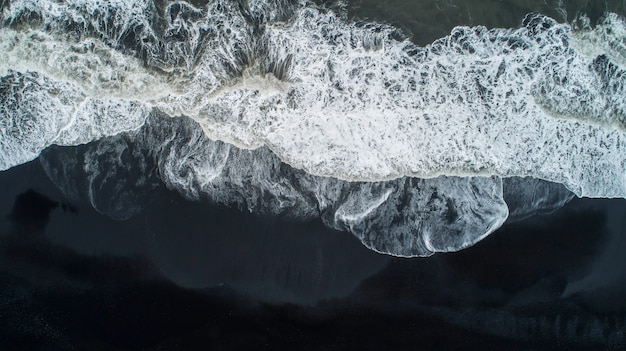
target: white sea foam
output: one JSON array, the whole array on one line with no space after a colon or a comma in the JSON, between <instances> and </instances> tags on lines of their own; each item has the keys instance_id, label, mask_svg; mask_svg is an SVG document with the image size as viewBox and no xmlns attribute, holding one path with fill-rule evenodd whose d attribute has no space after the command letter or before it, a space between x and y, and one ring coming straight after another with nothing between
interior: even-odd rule
<instances>
[{"instance_id":1,"label":"white sea foam","mask_svg":"<svg viewBox=\"0 0 626 351\"><path fill-rule=\"evenodd\" d=\"M144 122L150 110L144 104L121 99L96 99L85 96L83 92L70 84L53 81L37 73L22 73L10 71L0 79L0 169L4 170L36 158L43 149L52 144L63 145L76 145L86 143L103 137L139 128Z\"/></svg>"},{"instance_id":2,"label":"white sea foam","mask_svg":"<svg viewBox=\"0 0 626 351\"><path fill-rule=\"evenodd\" d=\"M564 184L579 196L604 197L626 197L625 108L624 74L620 51L624 23L613 15L593 33L593 50L584 50L569 26L538 15L529 16L521 29L455 28L450 35L422 49L407 41L397 41L394 28L375 24L357 26L328 11L323 11L303 2L288 7L279 1L254 1L249 4L217 0L200 9L179 1L158 9L151 1L116 1L103 4L95 0L76 0L64 2L13 0L3 14L4 34L30 43L39 54L34 55L8 42L5 69L35 70L87 99L99 99L102 105L126 104L142 112L154 106L171 115L186 115L198 121L208 136L246 148L269 147L284 161L311 174L345 179L374 181L404 176L473 175L530 176ZM57 142L56 136L69 130L72 112L51 117L45 110L34 110L33 120L43 120L39 133L47 135L37 147L23 141L20 133L5 133L2 152L23 157L5 157L4 169L33 157L45 146ZM74 137L76 143L119 132L120 113L103 112L89 138ZM77 46L91 48L71 54L81 69L66 71L57 62L70 62L56 52ZM118 121L110 131L102 127L110 117ZM19 122L22 117L1 117Z\"/></svg>"},{"instance_id":3,"label":"white sea foam","mask_svg":"<svg viewBox=\"0 0 626 351\"><path fill-rule=\"evenodd\" d=\"M86 199L97 210L119 220L138 214L157 183L161 182L190 199L200 199L256 213L306 220L320 218L328 227L351 232L368 247L379 252L404 257L427 256L437 252L455 251L472 245L499 227L507 219L508 211L503 198L502 181L496 177L441 177L430 179L403 178L384 182L350 182L311 175L283 164L269 149L243 150L222 142L209 140L197 123L189 119L173 119L155 111L141 129L101 140L79 148L57 148L44 151L41 161L50 178L72 200Z\"/></svg>"},{"instance_id":4,"label":"white sea foam","mask_svg":"<svg viewBox=\"0 0 626 351\"><path fill-rule=\"evenodd\" d=\"M147 101L159 98L173 89L158 79L162 77L151 74L143 68L139 60L120 53L105 46L97 40L88 39L75 43L68 43L41 31L19 31L3 28L0 31L0 76L6 75L9 70L24 72L40 72L56 81L65 82L76 85L82 89L87 96L94 98L126 98L130 97Z\"/></svg>"},{"instance_id":5,"label":"white sea foam","mask_svg":"<svg viewBox=\"0 0 626 351\"><path fill-rule=\"evenodd\" d=\"M570 35L572 46L591 59L601 55L605 55L609 57L613 63L619 66L622 70L626 69L626 25L625 20L612 12L603 18L602 22L592 28L587 17L583 17L579 20L581 28Z\"/></svg>"},{"instance_id":6,"label":"white sea foam","mask_svg":"<svg viewBox=\"0 0 626 351\"><path fill-rule=\"evenodd\" d=\"M496 177L440 177L429 179L404 178L383 182L350 182L312 175L285 165L269 149L243 150L226 143L209 140L197 123L189 119L172 119L155 110L141 129L101 140L79 148L57 148L45 151L40 159L51 180L73 201L86 200L97 210L116 219L126 219L140 212L155 188L161 182L193 201L201 199L255 213L305 220L320 218L328 227L351 232L368 247L379 252L404 257L427 256L437 252L456 251L474 244L499 227L507 218L509 208L515 220L535 213L554 210L564 205L573 196L561 185L528 178L509 178L504 181Z\"/></svg>"},{"instance_id":7,"label":"white sea foam","mask_svg":"<svg viewBox=\"0 0 626 351\"><path fill-rule=\"evenodd\" d=\"M460 175L493 174L504 176L531 176L562 183L580 196L626 196L623 122L624 110L624 76L619 70L611 76L611 89L606 89L607 78L597 73L592 62L568 46L569 27L541 17L530 18L527 27L517 30L487 30L483 28L456 28L450 37L444 38L425 48L418 48L407 42L397 42L390 38L392 29L384 27L360 28L349 26L331 14L322 14L313 9L304 9L289 25L277 25L267 30L273 61L290 59L288 80L292 83L288 93L261 97L254 91L243 89L212 98L194 116L210 136L248 147L256 147L261 140L288 163L311 173L354 180L388 179L404 175L426 177L448 174Z\"/></svg>"}]
</instances>

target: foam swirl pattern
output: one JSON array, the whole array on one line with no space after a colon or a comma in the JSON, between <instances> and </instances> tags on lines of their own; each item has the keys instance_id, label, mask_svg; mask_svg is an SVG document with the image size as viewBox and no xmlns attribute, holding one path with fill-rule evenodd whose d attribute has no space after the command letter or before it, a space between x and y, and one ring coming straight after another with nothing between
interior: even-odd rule
<instances>
[{"instance_id":1,"label":"foam swirl pattern","mask_svg":"<svg viewBox=\"0 0 626 351\"><path fill-rule=\"evenodd\" d=\"M398 256L427 256L437 252L455 251L472 245L502 225L508 215L508 209L503 199L502 180L496 177L439 177L431 179L402 178L383 182L351 182L308 174L283 163L267 148L245 150L207 137L198 124L189 119L173 119L155 112L141 129L111 137L77 148L53 148L43 152L41 162L50 177L70 199L88 201L99 211L118 219L126 219L140 212L149 195L161 182L191 200L204 200L260 214L267 214L301 220L321 219L328 227L351 232L368 247L377 251Z\"/></svg>"},{"instance_id":2,"label":"foam swirl pattern","mask_svg":"<svg viewBox=\"0 0 626 351\"><path fill-rule=\"evenodd\" d=\"M320 218L330 227L351 232L373 250L400 256L423 256L442 251L455 251L473 244L503 224L509 214L505 198L515 218L561 206L574 195L593 197L626 197L626 50L626 22L616 14L607 14L600 24L576 29L541 15L528 15L518 29L454 28L450 34L424 47L415 46L392 27L375 23L355 24L334 12L303 0L209 1L199 8L182 1L164 3L147 0L84 0L52 1L16 0L3 3L0 33L0 171L34 159L49 145L79 145L106 138L73 151L46 152L42 160L51 178L68 194L89 199L95 208L121 220L139 212L146 192L162 182L191 199L203 199L256 212L303 219Z\"/></svg>"},{"instance_id":3,"label":"foam swirl pattern","mask_svg":"<svg viewBox=\"0 0 626 351\"><path fill-rule=\"evenodd\" d=\"M99 99L86 96L83 91L68 83L54 81L36 72L22 72L10 71L0 79L0 169L7 169L13 166L36 158L43 149L51 144L64 145L76 145L141 127L149 111L145 105L124 99Z\"/></svg>"},{"instance_id":4,"label":"foam swirl pattern","mask_svg":"<svg viewBox=\"0 0 626 351\"><path fill-rule=\"evenodd\" d=\"M119 220L127 219L141 212L151 193L162 184L191 200L204 200L254 213L284 217L297 220L321 219L328 227L351 232L367 246L377 251L398 256L427 256L437 252L455 251L472 245L502 225L507 218L510 208L513 216L519 218L537 212L554 210L569 201L573 195L560 185L535 179L484 177L440 177L429 179L404 178L381 182L350 182L327 177L314 176L284 164L268 149L243 150L222 142L209 140L197 123L189 119L174 119L154 111L141 129L106 138L77 148L54 148L45 150L40 160L48 175L67 197L75 201L87 200L99 211Z\"/></svg>"},{"instance_id":5,"label":"foam swirl pattern","mask_svg":"<svg viewBox=\"0 0 626 351\"><path fill-rule=\"evenodd\" d=\"M256 1L249 2L213 1L201 9L180 1L160 7L149 1L114 1L104 5L95 0L56 2L13 1L3 11L4 35L24 36L22 27L27 26L30 38L51 35L58 41L70 39L87 54L75 59L83 68L68 72L38 57L52 57L68 45L39 44L36 57L25 50L11 50L17 58L5 60L10 69L34 69L41 74L72 83L79 92L93 98L125 96L173 115L183 114L198 120L209 137L246 148L269 147L285 162L308 173L345 179L374 181L404 176L473 175L530 176L564 184L578 196L605 197L625 197L626 189L624 150L624 75L620 42L625 22L613 15L597 32L591 49L584 53L575 48L590 47L578 36L572 41L572 27L538 15L529 15L521 29L455 28L450 35L422 48L399 38L395 28L374 24L356 26L329 11L302 2ZM2 165L6 168L25 161L21 159ZM101 65L88 65L95 60Z\"/></svg>"}]
</instances>

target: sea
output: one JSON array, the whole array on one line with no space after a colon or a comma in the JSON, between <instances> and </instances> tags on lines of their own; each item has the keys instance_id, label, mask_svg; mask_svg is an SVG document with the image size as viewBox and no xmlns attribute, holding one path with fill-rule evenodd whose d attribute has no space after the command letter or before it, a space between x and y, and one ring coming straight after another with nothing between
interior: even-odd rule
<instances>
[{"instance_id":1,"label":"sea","mask_svg":"<svg viewBox=\"0 0 626 351\"><path fill-rule=\"evenodd\" d=\"M200 1L136 0L1 0L0 17L0 350L29 350L362 349L619 350L626 346L626 138L626 1L563 0L222 0Z\"/></svg>"}]
</instances>

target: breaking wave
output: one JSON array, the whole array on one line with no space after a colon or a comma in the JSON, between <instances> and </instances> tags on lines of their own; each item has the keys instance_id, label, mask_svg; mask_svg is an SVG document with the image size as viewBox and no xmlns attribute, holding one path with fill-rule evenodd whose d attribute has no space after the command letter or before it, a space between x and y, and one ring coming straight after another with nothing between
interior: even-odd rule
<instances>
[{"instance_id":1,"label":"breaking wave","mask_svg":"<svg viewBox=\"0 0 626 351\"><path fill-rule=\"evenodd\" d=\"M205 200L259 214L266 214L300 220L321 219L328 227L351 232L371 249L396 256L427 256L437 252L456 251L474 244L502 225L511 211L511 217L516 220L538 212L558 209L572 198L572 194L560 185L530 178L468 177L439 177L430 179L404 178L381 182L350 182L332 178L315 176L286 165L265 147L252 150L239 149L229 144L209 139L197 123L189 119L174 119L155 111L140 130L105 138L78 148L49 148L42 153L40 160L51 180L73 201L87 200L100 212L121 220L129 218L141 212L151 193L162 184L191 200Z\"/></svg>"},{"instance_id":2,"label":"breaking wave","mask_svg":"<svg viewBox=\"0 0 626 351\"><path fill-rule=\"evenodd\" d=\"M431 255L436 252L456 251L474 244L502 225L511 211L513 219L518 219L536 212L554 210L570 200L572 195L560 185L529 178L469 177L454 177L442 176L430 179L404 178L381 182L350 182L332 178L315 176L282 163L267 147L244 151L224 142L210 140L197 123L189 119L171 118L159 112L153 112L143 127L136 131L127 132L76 148L48 148L42 154L40 160L51 180L73 201L87 200L100 212L122 221L141 212L151 193L162 184L191 200L205 200L251 212L302 220L321 219L328 227L351 232L368 247L379 252L406 257Z\"/></svg>"},{"instance_id":3,"label":"breaking wave","mask_svg":"<svg viewBox=\"0 0 626 351\"><path fill-rule=\"evenodd\" d=\"M393 27L374 23L357 24L332 11L302 0L212 1L197 7L185 2L160 3L147 0L83 0L53 1L17 0L3 3L0 36L0 170L35 159L49 145L80 145L104 138L79 150L44 155L42 160L52 179L67 193L83 194L100 211L121 219L141 210L141 190L162 182L192 199L205 199L258 212L305 218L320 217L329 227L351 231L370 249L401 256L421 256L468 247L501 226L510 212L515 218L560 207L575 195L592 197L626 197L626 44L626 22L616 14L608 14L594 27L583 20L580 29L537 14L528 15L519 29L454 28L450 35L422 48L413 44ZM76 185L71 173L85 181Z\"/></svg>"}]
</instances>

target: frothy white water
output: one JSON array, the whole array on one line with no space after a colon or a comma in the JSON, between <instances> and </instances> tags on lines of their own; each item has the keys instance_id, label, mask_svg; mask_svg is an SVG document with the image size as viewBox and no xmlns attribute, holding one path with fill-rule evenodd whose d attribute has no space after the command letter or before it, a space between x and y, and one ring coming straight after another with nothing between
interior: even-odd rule
<instances>
[{"instance_id":1,"label":"frothy white water","mask_svg":"<svg viewBox=\"0 0 626 351\"><path fill-rule=\"evenodd\" d=\"M46 150L40 159L50 178L73 201L87 200L95 209L116 219L126 219L139 213L148 201L151 193L162 183L191 200L204 200L255 213L305 220L320 218L329 227L350 232L368 247L379 252L404 257L427 256L437 252L455 251L470 246L495 230L506 220L510 209L516 219L538 212L546 212L560 207L572 197L561 185L533 179L510 178L503 181L496 177L441 177L430 179L403 178L384 182L350 182L311 175L283 164L269 149L244 150L208 138L198 124L189 119L173 119L154 111L141 129L111 137L77 148L59 148Z\"/></svg>"},{"instance_id":2,"label":"frothy white water","mask_svg":"<svg viewBox=\"0 0 626 351\"><path fill-rule=\"evenodd\" d=\"M581 28L570 35L572 46L591 59L601 55L607 55L613 63L619 66L622 70L626 69L626 22L616 14L611 13L603 18L602 22L592 28L587 17L583 17L579 20Z\"/></svg>"},{"instance_id":3,"label":"frothy white water","mask_svg":"<svg viewBox=\"0 0 626 351\"><path fill-rule=\"evenodd\" d=\"M98 99L85 96L83 92L70 84L53 81L37 73L22 74L10 70L0 81L0 169L4 170L36 158L43 149L52 144L63 145L76 145L86 143L107 136L139 128L144 122L149 112L144 104L120 99Z\"/></svg>"},{"instance_id":4,"label":"frothy white water","mask_svg":"<svg viewBox=\"0 0 626 351\"><path fill-rule=\"evenodd\" d=\"M126 98L140 99L146 101L157 99L170 92L172 87L161 81L162 77L151 74L142 66L139 60L120 53L93 39L88 39L73 43L61 40L41 31L19 31L3 28L0 31L0 76L6 76L9 70L24 72L42 72L49 78L59 81L76 85L82 89L87 96L94 98Z\"/></svg>"},{"instance_id":5,"label":"frothy white water","mask_svg":"<svg viewBox=\"0 0 626 351\"><path fill-rule=\"evenodd\" d=\"M277 25L267 30L274 61L290 59L288 80L293 83L288 93L261 97L254 91L242 89L213 98L194 116L211 137L255 148L261 140L287 162L310 173L353 180L389 179L404 175L426 177L448 174L458 175L493 174L504 176L531 176L562 183L580 196L626 196L623 122L624 112L624 74L619 71L610 76L611 82L597 72L595 64L568 46L569 27L541 17L531 18L526 27L518 30L487 30L483 28L456 28L452 35L424 48L418 48L407 42L397 42L391 38L392 30L384 27L362 28L347 25L331 14L322 14L312 9L305 9L288 25Z\"/></svg>"},{"instance_id":6,"label":"frothy white water","mask_svg":"<svg viewBox=\"0 0 626 351\"><path fill-rule=\"evenodd\" d=\"M190 199L208 201L256 213L306 220L320 218L328 227L351 232L368 247L379 252L403 257L428 256L436 252L456 251L474 244L499 227L507 219L508 211L503 198L502 181L498 178L441 177L430 179L405 178L384 182L350 182L314 176L283 164L269 149L243 150L222 142L209 140L197 123L189 119L173 119L155 112L140 130L108 138L79 148L46 150L40 159L51 179L73 200L86 199L99 211L118 219L125 219L138 213L146 202L151 191L161 182Z\"/></svg>"},{"instance_id":7,"label":"frothy white water","mask_svg":"<svg viewBox=\"0 0 626 351\"><path fill-rule=\"evenodd\" d=\"M161 9L149 1L115 1L104 5L97 1L37 2L20 0L12 2L3 14L4 22L13 28L3 33L14 37L25 36L41 54L9 48L6 69L36 70L44 75L66 83L86 98L125 97L141 101L139 110L157 107L171 115L186 114L199 122L208 136L246 148L269 147L284 161L311 174L345 179L374 181L404 176L473 175L530 176L564 184L579 196L626 197L625 109L624 72L621 68L619 46L624 23L613 19L596 31L593 51L583 50L584 44L571 45L573 35L570 27L542 16L529 16L521 29L455 28L450 35L422 48L398 39L393 28L374 24L358 26L303 2L289 6L274 1L234 2L217 0L200 9L179 1ZM92 43L96 49L72 56L80 62L97 62L92 71L88 64L81 63L78 76L55 64L55 50ZM21 134L7 133L2 149L33 157L42 148L30 146L23 152ZM54 135L69 129L67 122L48 122L40 133ZM15 34L26 17L38 29ZM3 169L25 161L26 156L4 161ZM41 147L58 142L54 137L45 137ZM32 118L56 119L41 111ZM101 125L115 114L102 113ZM115 128L98 132L103 135L120 131ZM42 30L57 39L48 42ZM58 44L67 37L73 44Z\"/></svg>"}]
</instances>

